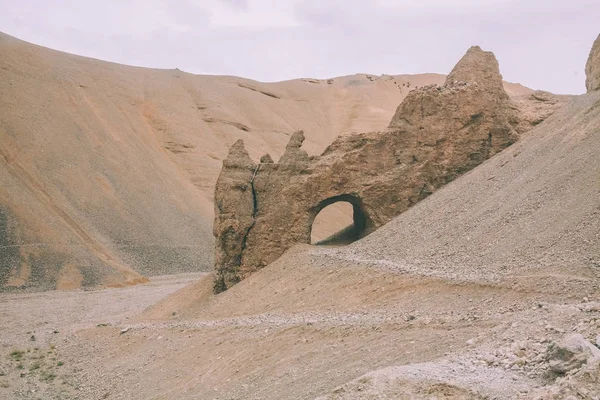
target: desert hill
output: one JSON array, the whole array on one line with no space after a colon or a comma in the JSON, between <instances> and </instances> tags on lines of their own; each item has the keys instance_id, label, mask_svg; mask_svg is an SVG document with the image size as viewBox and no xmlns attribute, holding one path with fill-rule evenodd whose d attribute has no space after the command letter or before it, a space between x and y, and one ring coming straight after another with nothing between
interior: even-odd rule
<instances>
[{"instance_id":1,"label":"desert hill","mask_svg":"<svg viewBox=\"0 0 600 400\"><path fill-rule=\"evenodd\" d=\"M509 399L563 399L572 394L598 395L600 374L576 363L565 376L547 352L567 334L576 333L593 342L600 329L600 236L600 159L600 91L575 98L515 144L444 187L365 238L343 248L297 246L279 259L218 296L211 294L212 280L209 276L156 304L135 321L122 321L114 327L99 327L80 332L76 341L64 344L63 352L74 355L68 360L84 370L85 394L100 397L107 389L118 398L211 398L226 399L299 398L355 399L368 398ZM87 356L85 362L75 360L83 351Z\"/></svg>"},{"instance_id":2,"label":"desert hill","mask_svg":"<svg viewBox=\"0 0 600 400\"><path fill-rule=\"evenodd\" d=\"M215 181L228 147L242 137L254 159L268 152L277 159L293 131L304 128L307 136L305 147L310 154L318 154L340 134L385 128L398 104L412 88L443 82L443 74L373 76L362 74L324 80L303 79L274 83L262 83L235 77L194 75L178 70L157 70L125 66L68 54L33 45L0 33L0 253L0 287L45 289L105 285L119 285L145 281L142 276L212 269L213 252L213 214L212 197ZM523 97L532 91L518 84L504 84L509 94ZM316 225L315 231L337 219L345 210L334 210L332 215Z\"/></svg>"},{"instance_id":3,"label":"desert hill","mask_svg":"<svg viewBox=\"0 0 600 400\"><path fill-rule=\"evenodd\" d=\"M213 277L209 273L189 286L181 287L193 277L151 278L151 284L118 289L33 293L4 293L0 302L0 345L6 352L0 359L0 397L20 399L41 398L81 399L383 399L594 399L600 397L600 158L600 91L592 87L586 95L576 96L509 147L438 190L374 232L346 247L298 246L219 295L212 294ZM597 71L595 45L587 71Z\"/></svg>"}]
</instances>

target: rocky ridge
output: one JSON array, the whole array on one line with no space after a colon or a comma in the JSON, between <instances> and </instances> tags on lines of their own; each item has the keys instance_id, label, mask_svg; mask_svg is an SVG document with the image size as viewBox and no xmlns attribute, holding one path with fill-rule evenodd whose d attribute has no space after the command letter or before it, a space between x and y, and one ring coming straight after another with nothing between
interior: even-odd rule
<instances>
[{"instance_id":1,"label":"rocky ridge","mask_svg":"<svg viewBox=\"0 0 600 400\"><path fill-rule=\"evenodd\" d=\"M327 206L341 201L352 204L354 228L345 232L344 236L355 239L365 236L449 182L473 168L516 141L519 135L544 120L562 103L549 93L533 93L526 104L539 103L539 108L522 107L511 100L504 89L498 63L493 54L474 46L468 50L441 86L431 85L412 90L398 107L386 131L340 136L319 156L310 157L302 147L305 136L302 130L293 134L283 154L276 164L269 155L263 156L257 165L250 159L241 141L235 143L224 163L215 188L215 215L214 234L216 238L216 291L222 291L276 259L292 246L299 243L310 243L312 225L318 213Z\"/></svg>"}]
</instances>

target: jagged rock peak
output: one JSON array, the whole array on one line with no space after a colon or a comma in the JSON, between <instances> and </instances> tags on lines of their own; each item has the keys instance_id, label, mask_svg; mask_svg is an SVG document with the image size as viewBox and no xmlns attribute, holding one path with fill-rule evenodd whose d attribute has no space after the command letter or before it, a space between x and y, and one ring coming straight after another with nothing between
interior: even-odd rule
<instances>
[{"instance_id":1,"label":"jagged rock peak","mask_svg":"<svg viewBox=\"0 0 600 400\"><path fill-rule=\"evenodd\" d=\"M250 157L245 147L243 140L239 139L230 147L227 158L224 161L224 165L233 166L254 166L254 163Z\"/></svg>"},{"instance_id":2,"label":"jagged rock peak","mask_svg":"<svg viewBox=\"0 0 600 400\"><path fill-rule=\"evenodd\" d=\"M309 161L309 157L307 153L301 147L305 139L304 132L301 130L293 133L287 145L284 154L280 157L279 163L289 164L294 163L300 163Z\"/></svg>"},{"instance_id":3,"label":"jagged rock peak","mask_svg":"<svg viewBox=\"0 0 600 400\"><path fill-rule=\"evenodd\" d=\"M588 93L596 90L600 90L600 34L599 34L593 45L588 59L586 65L586 88Z\"/></svg>"},{"instance_id":4,"label":"jagged rock peak","mask_svg":"<svg viewBox=\"0 0 600 400\"><path fill-rule=\"evenodd\" d=\"M304 132L300 130L293 133L286 147L286 150L290 149L299 148L301 147L305 139Z\"/></svg>"},{"instance_id":5,"label":"jagged rock peak","mask_svg":"<svg viewBox=\"0 0 600 400\"><path fill-rule=\"evenodd\" d=\"M403 130L418 127L428 133L439 130L439 138L434 134L429 138L435 142L443 137L443 132L456 131L469 124L474 115L485 115L488 123L503 127L499 130L507 133L511 130L506 119L501 117L510 114L509 97L504 89L498 62L492 52L483 51L479 46L472 46L458 62L447 77L443 86L428 86L411 91L398 107L388 127L392 129Z\"/></svg>"},{"instance_id":6,"label":"jagged rock peak","mask_svg":"<svg viewBox=\"0 0 600 400\"><path fill-rule=\"evenodd\" d=\"M260 163L265 164L269 164L274 163L274 162L271 156L268 153L264 155L260 158Z\"/></svg>"},{"instance_id":7,"label":"jagged rock peak","mask_svg":"<svg viewBox=\"0 0 600 400\"><path fill-rule=\"evenodd\" d=\"M458 62L446 78L445 85L452 85L458 83L474 83L503 90L502 74L500 74L498 61L492 52L484 51L478 46L472 46Z\"/></svg>"}]
</instances>

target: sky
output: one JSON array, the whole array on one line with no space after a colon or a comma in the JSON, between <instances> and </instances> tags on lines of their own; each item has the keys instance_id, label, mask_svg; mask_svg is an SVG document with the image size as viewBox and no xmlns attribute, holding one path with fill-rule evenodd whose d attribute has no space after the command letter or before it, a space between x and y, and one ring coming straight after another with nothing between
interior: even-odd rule
<instances>
[{"instance_id":1,"label":"sky","mask_svg":"<svg viewBox=\"0 0 600 400\"><path fill-rule=\"evenodd\" d=\"M158 68L177 68L190 73L240 76L261 81L277 81L304 77L325 78L360 73L376 74L447 73L472 44L495 53L505 80L552 92L577 94L585 92L585 63L594 40L600 32L600 0L241 0L0 0L0 31L33 43L72 53L125 64Z\"/></svg>"}]
</instances>

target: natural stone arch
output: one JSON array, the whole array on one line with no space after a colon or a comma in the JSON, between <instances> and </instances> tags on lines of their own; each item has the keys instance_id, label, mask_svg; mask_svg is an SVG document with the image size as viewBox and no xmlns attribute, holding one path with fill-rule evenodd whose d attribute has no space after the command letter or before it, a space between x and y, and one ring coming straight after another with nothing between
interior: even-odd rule
<instances>
[{"instance_id":1,"label":"natural stone arch","mask_svg":"<svg viewBox=\"0 0 600 400\"><path fill-rule=\"evenodd\" d=\"M319 156L310 157L301 147L305 136L301 130L293 134L281 158L276 163L266 154L257 164L250 158L241 139L234 144L225 160L215 188L215 215L214 234L216 238L215 266L216 272L215 291L222 291L279 258L286 250L299 243L310 243L310 232L315 217L325 204L345 196L357 204L365 219L365 233L373 231L449 182L470 170L517 140L518 136L513 126L521 127L526 119L519 114L504 89L497 61L492 53L483 51L478 47L472 47L453 69L442 86L433 85L413 90L398 107L387 129L383 131L340 136Z\"/></svg>"},{"instance_id":2,"label":"natural stone arch","mask_svg":"<svg viewBox=\"0 0 600 400\"><path fill-rule=\"evenodd\" d=\"M331 205L341 202L349 203L352 207L352 224L341 231L336 234L342 233L344 237L340 237L340 241L348 242L349 243L357 240L367 235L373 227L373 223L364 208L364 205L360 197L355 194L340 194L342 195L333 196L319 202L317 206L313 207L310 211L310 227L309 236L312 244L331 244L338 243L336 242L322 240L315 243L312 243L312 230L314 226L315 220L321 211Z\"/></svg>"}]
</instances>

